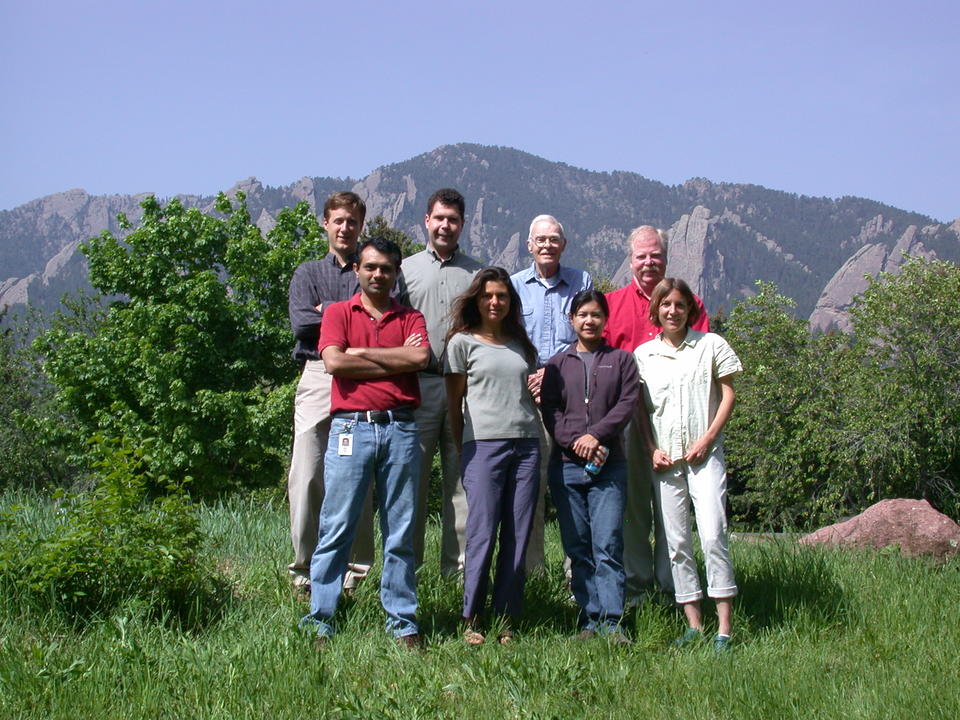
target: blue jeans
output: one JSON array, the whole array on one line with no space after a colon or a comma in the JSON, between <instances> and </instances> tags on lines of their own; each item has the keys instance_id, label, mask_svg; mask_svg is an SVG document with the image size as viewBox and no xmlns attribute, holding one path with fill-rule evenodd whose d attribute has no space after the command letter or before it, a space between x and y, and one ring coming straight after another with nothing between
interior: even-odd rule
<instances>
[{"instance_id":1,"label":"blue jeans","mask_svg":"<svg viewBox=\"0 0 960 720\"><path fill-rule=\"evenodd\" d=\"M580 608L580 627L600 632L613 630L620 622L623 613L625 580L623 560L623 516L626 493L626 462L607 462L596 476L589 476L583 467L554 458L550 470L550 486L565 552L571 560L571 588Z\"/></svg>"},{"instance_id":2,"label":"blue jeans","mask_svg":"<svg viewBox=\"0 0 960 720\"><path fill-rule=\"evenodd\" d=\"M376 482L376 493L379 505L379 519L383 542L383 565L380 593L381 603L387 614L386 628L397 637L419 633L416 618L417 604L413 536L420 454L416 425L412 420L380 424L334 418L331 423L325 461L325 496L320 510L318 543L310 562L311 612L301 621L316 623L318 635L327 636L334 634L330 622L336 609L363 502L372 480ZM352 434L352 455L340 455L341 435Z\"/></svg>"}]
</instances>

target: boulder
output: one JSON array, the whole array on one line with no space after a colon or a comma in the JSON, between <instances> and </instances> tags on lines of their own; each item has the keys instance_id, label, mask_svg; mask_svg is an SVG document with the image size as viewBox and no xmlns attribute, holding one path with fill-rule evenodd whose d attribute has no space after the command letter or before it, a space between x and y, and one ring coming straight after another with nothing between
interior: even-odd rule
<instances>
[{"instance_id":1,"label":"boulder","mask_svg":"<svg viewBox=\"0 0 960 720\"><path fill-rule=\"evenodd\" d=\"M827 544L845 547L856 547L880 549L891 546L899 546L901 553L907 556L925 555L943 559L956 554L960 551L960 526L948 517L936 510L926 500L891 499L879 502L858 515L846 521L825 527L803 537L799 542L803 544Z\"/></svg>"}]
</instances>

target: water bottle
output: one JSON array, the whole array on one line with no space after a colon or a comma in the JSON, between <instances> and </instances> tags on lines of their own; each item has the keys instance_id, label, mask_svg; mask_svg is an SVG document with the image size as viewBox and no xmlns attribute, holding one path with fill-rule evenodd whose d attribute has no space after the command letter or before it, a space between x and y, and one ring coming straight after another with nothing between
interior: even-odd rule
<instances>
[{"instance_id":1,"label":"water bottle","mask_svg":"<svg viewBox=\"0 0 960 720\"><path fill-rule=\"evenodd\" d=\"M601 459L599 463L592 460L585 466L585 470L591 475L595 475L598 473L605 463L609 453L609 449L605 446L600 445L598 450L601 455Z\"/></svg>"}]
</instances>

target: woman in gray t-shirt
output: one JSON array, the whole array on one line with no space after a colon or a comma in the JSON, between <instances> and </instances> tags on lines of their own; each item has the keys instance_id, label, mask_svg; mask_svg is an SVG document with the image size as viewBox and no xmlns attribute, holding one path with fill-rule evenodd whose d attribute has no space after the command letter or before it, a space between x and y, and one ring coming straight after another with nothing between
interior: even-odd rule
<instances>
[{"instance_id":1,"label":"woman in gray t-shirt","mask_svg":"<svg viewBox=\"0 0 960 720\"><path fill-rule=\"evenodd\" d=\"M536 353L522 326L520 301L505 270L493 267L481 270L454 306L452 328L448 335L444 366L451 428L461 455L461 473L468 504L465 554L463 616L465 624L464 640L474 646L485 642L477 621L485 606L494 547L499 536L499 549L494 578L492 598L493 613L506 620L497 640L504 644L514 639L509 620L521 615L525 573L525 555L539 490L539 448L537 412L527 384L528 376L535 371Z\"/></svg>"}]
</instances>

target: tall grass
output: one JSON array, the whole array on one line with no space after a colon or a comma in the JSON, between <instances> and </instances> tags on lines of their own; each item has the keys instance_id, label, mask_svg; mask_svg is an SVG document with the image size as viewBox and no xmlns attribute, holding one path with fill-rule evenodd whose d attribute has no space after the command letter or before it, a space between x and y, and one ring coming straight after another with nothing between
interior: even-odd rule
<instances>
[{"instance_id":1,"label":"tall grass","mask_svg":"<svg viewBox=\"0 0 960 720\"><path fill-rule=\"evenodd\" d=\"M384 632L375 575L342 607L336 639L320 653L297 624L307 607L290 593L285 567L290 553L286 509L278 505L236 500L202 510L210 560L231 582L227 602L202 625L185 628L174 618L152 618L134 603L77 627L56 614L36 615L8 596L0 610L0 717L7 718L421 718L807 718L960 718L960 630L956 621L960 591L960 560L941 565L882 553L850 553L797 547L785 540L758 544L734 540L733 551L741 592L735 607L735 650L720 657L707 648L675 653L668 642L683 629L680 614L650 602L630 614L627 625L635 643L623 649L602 641L574 642L576 610L566 602L557 527L548 525L548 572L528 582L526 617L514 646L465 647L458 634L460 584L438 577L436 526L431 526L427 562L419 576L420 618L429 645L422 655L401 651ZM39 522L48 522L52 508L32 497L16 499ZM14 500L5 495L0 504L7 508Z\"/></svg>"}]
</instances>

